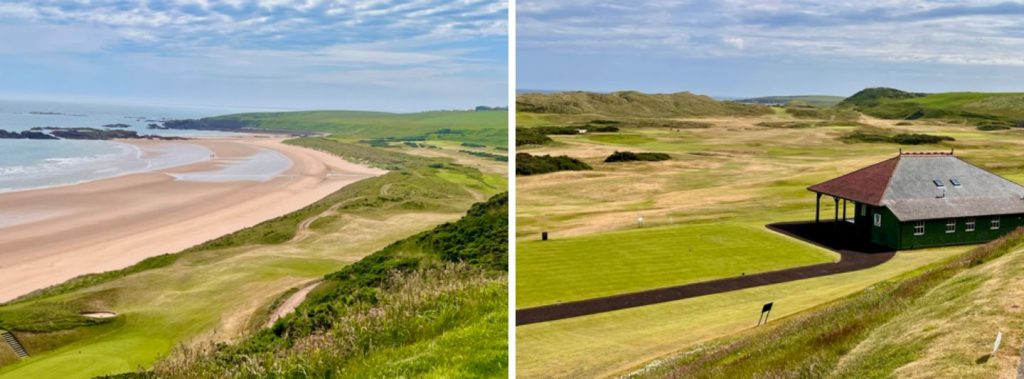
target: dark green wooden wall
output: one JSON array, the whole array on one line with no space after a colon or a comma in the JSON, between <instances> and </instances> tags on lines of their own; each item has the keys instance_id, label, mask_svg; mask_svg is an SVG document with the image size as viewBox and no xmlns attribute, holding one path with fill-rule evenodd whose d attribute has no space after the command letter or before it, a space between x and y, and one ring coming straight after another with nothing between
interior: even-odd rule
<instances>
[{"instance_id":1,"label":"dark green wooden wall","mask_svg":"<svg viewBox=\"0 0 1024 379\"><path fill-rule=\"evenodd\" d=\"M966 226L968 218L955 218L956 228L955 233L946 233L947 219L925 220L925 235L914 236L915 221L901 222L885 207L874 207L863 205L869 209L869 217L864 217L864 222L871 226L870 238L872 242L899 250L982 243L996 239L1024 224L1023 215L1004 215L1000 217L1001 224L999 229L991 230L991 216L975 217L975 231L968 232ZM876 212L882 216L882 227L873 225L873 216ZM858 211L856 221L860 223L862 219Z\"/></svg>"}]
</instances>

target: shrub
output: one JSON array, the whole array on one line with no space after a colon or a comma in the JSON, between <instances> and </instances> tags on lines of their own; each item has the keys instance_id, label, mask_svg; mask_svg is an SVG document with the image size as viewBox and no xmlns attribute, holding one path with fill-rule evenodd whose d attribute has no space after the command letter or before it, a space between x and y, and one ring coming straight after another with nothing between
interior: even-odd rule
<instances>
[{"instance_id":1,"label":"shrub","mask_svg":"<svg viewBox=\"0 0 1024 379\"><path fill-rule=\"evenodd\" d=\"M484 158L491 159L496 161L500 161L507 162L508 158L506 155L494 154L486 152L482 152L466 150L459 150L459 152L479 157Z\"/></svg>"},{"instance_id":2,"label":"shrub","mask_svg":"<svg viewBox=\"0 0 1024 379\"><path fill-rule=\"evenodd\" d=\"M955 141L954 137L923 134L898 134L894 136L888 136L883 134L869 133L861 131L856 131L839 138L844 142L849 143L893 143L905 145L936 144L945 141Z\"/></svg>"},{"instance_id":3,"label":"shrub","mask_svg":"<svg viewBox=\"0 0 1024 379\"><path fill-rule=\"evenodd\" d=\"M955 141L954 137L922 134L898 134L892 137L892 141L899 144L913 145L924 144L934 144L945 141Z\"/></svg>"},{"instance_id":4,"label":"shrub","mask_svg":"<svg viewBox=\"0 0 1024 379\"><path fill-rule=\"evenodd\" d=\"M1010 127L1005 125L987 124L985 125L981 125L977 127L977 130L984 131L988 131L1007 130L1012 128Z\"/></svg>"},{"instance_id":5,"label":"shrub","mask_svg":"<svg viewBox=\"0 0 1024 379\"><path fill-rule=\"evenodd\" d=\"M653 153L647 152L635 153L627 151L620 152L616 151L605 160L606 163L636 161L662 161L672 159L667 153Z\"/></svg>"},{"instance_id":6,"label":"shrub","mask_svg":"<svg viewBox=\"0 0 1024 379\"><path fill-rule=\"evenodd\" d=\"M592 167L582 161L566 156L561 156L553 157L549 155L539 156L534 156L527 153L520 153L516 155L516 175L534 175L562 171L592 170Z\"/></svg>"},{"instance_id":7,"label":"shrub","mask_svg":"<svg viewBox=\"0 0 1024 379\"><path fill-rule=\"evenodd\" d=\"M516 128L516 146L531 145L543 145L552 142L551 138L531 128Z\"/></svg>"}]
</instances>

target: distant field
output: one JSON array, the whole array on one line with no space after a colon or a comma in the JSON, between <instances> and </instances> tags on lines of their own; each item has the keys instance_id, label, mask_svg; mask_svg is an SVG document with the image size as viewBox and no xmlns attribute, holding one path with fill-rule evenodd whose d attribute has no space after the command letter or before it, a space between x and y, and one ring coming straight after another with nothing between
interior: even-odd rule
<instances>
[{"instance_id":1,"label":"distant field","mask_svg":"<svg viewBox=\"0 0 1024 379\"><path fill-rule=\"evenodd\" d=\"M522 241L518 244L517 257L517 308L577 300L710 280L832 261L837 255L754 226L727 224L686 224L606 233L563 239Z\"/></svg>"},{"instance_id":2,"label":"distant field","mask_svg":"<svg viewBox=\"0 0 1024 379\"><path fill-rule=\"evenodd\" d=\"M492 146L507 147L507 111L436 111L406 114L356 111L304 111L297 112L251 113L221 116L217 118L255 121L260 128L287 130L305 130L332 133L351 138L371 139L375 138L428 136L432 139L477 143Z\"/></svg>"},{"instance_id":3,"label":"distant field","mask_svg":"<svg viewBox=\"0 0 1024 379\"><path fill-rule=\"evenodd\" d=\"M794 96L770 96L735 100L738 102L744 103L767 104L785 104L791 102L800 102L819 107L829 107L837 104L845 98L840 96L816 95L796 95Z\"/></svg>"}]
</instances>

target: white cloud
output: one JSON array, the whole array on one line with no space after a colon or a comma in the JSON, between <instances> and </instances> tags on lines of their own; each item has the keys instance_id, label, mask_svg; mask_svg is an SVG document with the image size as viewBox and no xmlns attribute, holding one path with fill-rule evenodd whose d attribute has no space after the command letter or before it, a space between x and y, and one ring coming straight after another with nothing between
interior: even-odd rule
<instances>
[{"instance_id":1,"label":"white cloud","mask_svg":"<svg viewBox=\"0 0 1024 379\"><path fill-rule=\"evenodd\" d=\"M726 0L715 2L662 1L571 0L555 2L534 0L518 1L517 43L520 49L535 50L589 51L595 54L636 51L704 57L734 54L753 56L791 56L853 57L884 61L913 61L960 64L1024 65L1020 53L1024 48L1024 4L992 0L976 1L906 0L832 1L756 1Z\"/></svg>"}]
</instances>

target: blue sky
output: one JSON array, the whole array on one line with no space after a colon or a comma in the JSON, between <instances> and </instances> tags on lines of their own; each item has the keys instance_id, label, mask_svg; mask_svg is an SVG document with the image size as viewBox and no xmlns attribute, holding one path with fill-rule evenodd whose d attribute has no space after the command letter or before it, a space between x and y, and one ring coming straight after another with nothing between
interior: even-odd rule
<instances>
[{"instance_id":1,"label":"blue sky","mask_svg":"<svg viewBox=\"0 0 1024 379\"><path fill-rule=\"evenodd\" d=\"M101 102L276 109L350 109L411 111L507 104L507 1L477 0L448 1L430 0L400 1L378 0L333 1L241 0L111 1L99 0L37 1L0 2L0 97Z\"/></svg>"},{"instance_id":2,"label":"blue sky","mask_svg":"<svg viewBox=\"0 0 1024 379\"><path fill-rule=\"evenodd\" d=\"M519 89L608 91L630 89L651 92L690 92L727 97L802 94L849 95L865 87L886 86L925 92L960 91L1024 91L1024 3L999 1L889 0L842 1L663 1L569 0L557 1L521 0L517 2L517 85Z\"/></svg>"}]
</instances>

